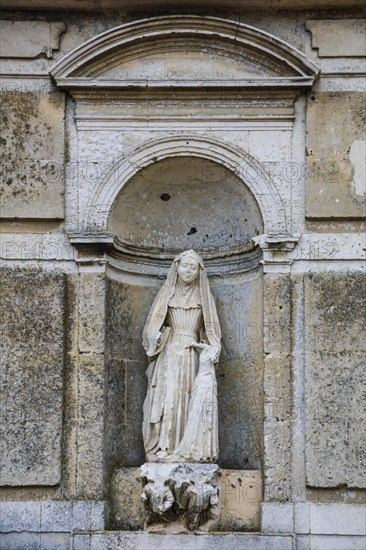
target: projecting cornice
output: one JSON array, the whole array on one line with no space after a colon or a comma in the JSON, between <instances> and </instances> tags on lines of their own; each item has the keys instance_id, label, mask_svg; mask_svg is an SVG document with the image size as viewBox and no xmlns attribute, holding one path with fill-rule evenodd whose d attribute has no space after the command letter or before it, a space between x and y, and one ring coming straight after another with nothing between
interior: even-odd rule
<instances>
[{"instance_id":1,"label":"projecting cornice","mask_svg":"<svg viewBox=\"0 0 366 550\"><path fill-rule=\"evenodd\" d=\"M341 9L362 8L365 3L361 0L322 0L321 5L318 0L227 0L205 0L204 4L205 8L231 9L242 14L247 11L262 10L283 10L304 11L312 9ZM50 10L62 10L75 11L80 10L87 13L91 13L100 12L100 10L116 10L133 11L137 9L151 9L152 5L151 0L100 0L91 2L90 0L39 0L35 1L31 0L3 0L2 5L2 9L25 9L29 11ZM186 0L183 2L180 0L154 0L153 9L178 7L183 5L197 10L197 0Z\"/></svg>"},{"instance_id":2,"label":"projecting cornice","mask_svg":"<svg viewBox=\"0 0 366 550\"><path fill-rule=\"evenodd\" d=\"M55 65L51 72L51 76L59 87L66 89L117 89L145 87L180 88L195 87L304 88L311 87L319 71L318 67L304 56L301 52L270 34L250 26L232 21L211 17L185 16L165 16L142 20L117 27L95 37L71 52ZM171 74L168 67L173 67Z\"/></svg>"}]
</instances>

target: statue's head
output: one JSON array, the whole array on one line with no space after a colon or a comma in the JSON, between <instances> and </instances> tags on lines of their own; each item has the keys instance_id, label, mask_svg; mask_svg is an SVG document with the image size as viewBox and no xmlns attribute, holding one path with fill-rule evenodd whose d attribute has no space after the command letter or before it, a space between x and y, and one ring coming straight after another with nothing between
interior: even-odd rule
<instances>
[{"instance_id":1,"label":"statue's head","mask_svg":"<svg viewBox=\"0 0 366 550\"><path fill-rule=\"evenodd\" d=\"M198 254L192 250L189 250L182 253L179 258L177 269L178 278L186 284L190 284L196 280L198 276L202 261Z\"/></svg>"}]
</instances>

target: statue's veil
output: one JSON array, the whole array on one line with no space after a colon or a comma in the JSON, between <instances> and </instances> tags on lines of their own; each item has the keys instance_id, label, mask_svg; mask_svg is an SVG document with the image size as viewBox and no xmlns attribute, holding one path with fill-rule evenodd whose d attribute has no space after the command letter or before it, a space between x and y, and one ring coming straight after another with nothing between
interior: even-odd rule
<instances>
[{"instance_id":1,"label":"statue's veil","mask_svg":"<svg viewBox=\"0 0 366 550\"><path fill-rule=\"evenodd\" d=\"M165 282L159 291L152 305L143 332L143 345L149 356L148 351L155 348L157 335L162 326L166 316L169 302L174 293L177 280L177 274L178 262L184 257L189 256L195 258L200 267L198 278L199 290L203 313L205 332L208 340L211 345L220 346L221 335L221 331L214 301L210 291L208 278L204 267L202 258L193 250L189 250L183 252L175 257L169 271Z\"/></svg>"}]
</instances>

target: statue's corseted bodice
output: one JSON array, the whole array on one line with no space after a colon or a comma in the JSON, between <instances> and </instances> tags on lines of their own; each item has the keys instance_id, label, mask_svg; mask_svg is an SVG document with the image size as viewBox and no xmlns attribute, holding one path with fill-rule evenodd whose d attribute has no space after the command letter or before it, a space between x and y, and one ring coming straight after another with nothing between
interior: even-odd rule
<instances>
[{"instance_id":1,"label":"statue's corseted bodice","mask_svg":"<svg viewBox=\"0 0 366 550\"><path fill-rule=\"evenodd\" d=\"M203 325L203 319L202 308L198 307L187 309L181 308L169 307L166 322L167 326L171 328L172 332L171 336L173 337L180 335L192 337L199 341L199 335Z\"/></svg>"}]
</instances>

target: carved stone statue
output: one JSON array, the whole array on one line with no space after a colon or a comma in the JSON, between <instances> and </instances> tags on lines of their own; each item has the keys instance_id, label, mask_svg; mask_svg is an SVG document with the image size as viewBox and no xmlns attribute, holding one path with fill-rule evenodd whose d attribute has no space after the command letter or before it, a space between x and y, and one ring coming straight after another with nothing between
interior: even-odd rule
<instances>
[{"instance_id":1,"label":"carved stone statue","mask_svg":"<svg viewBox=\"0 0 366 550\"><path fill-rule=\"evenodd\" d=\"M174 259L166 280L156 297L149 314L143 333L143 344L150 361L147 372L148 388L144 404L143 435L147 462L215 462L218 455L218 438L217 393L214 365L218 360L221 348L221 333L214 300L210 291L208 279L201 257L192 250L181 253Z\"/></svg>"}]
</instances>

